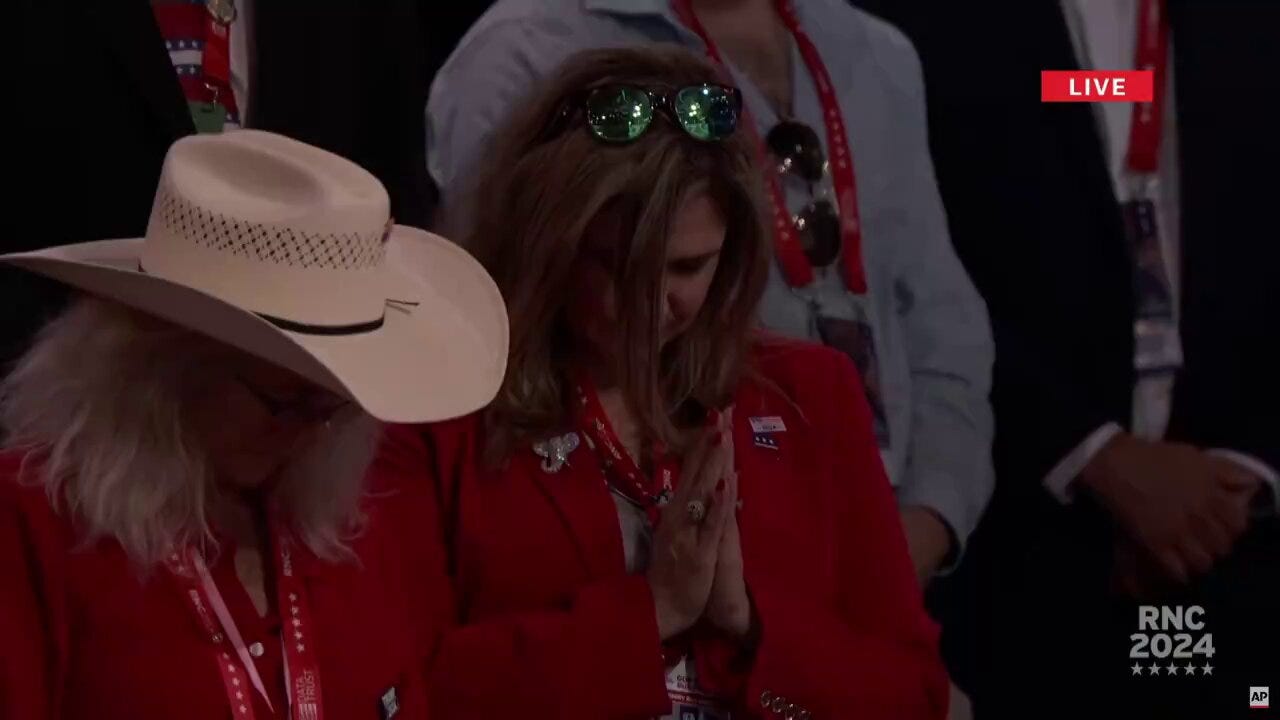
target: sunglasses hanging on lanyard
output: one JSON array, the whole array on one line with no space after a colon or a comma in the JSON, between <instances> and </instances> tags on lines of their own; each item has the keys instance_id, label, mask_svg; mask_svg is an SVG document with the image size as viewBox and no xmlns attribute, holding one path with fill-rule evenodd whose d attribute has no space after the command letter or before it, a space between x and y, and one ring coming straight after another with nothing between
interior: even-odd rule
<instances>
[{"instance_id":1,"label":"sunglasses hanging on lanyard","mask_svg":"<svg viewBox=\"0 0 1280 720\"><path fill-rule=\"evenodd\" d=\"M1122 208L1131 255L1135 304L1135 339L1134 366L1139 375L1154 376L1171 374L1182 364L1182 352L1174 315L1174 297L1158 222L1157 205L1160 189L1158 177L1169 55L1169 28L1164 0L1139 0L1135 52L1135 68L1153 73L1152 102L1135 104L1132 111L1129 142L1125 163L1127 197L1122 198Z\"/></svg>"},{"instance_id":2,"label":"sunglasses hanging on lanyard","mask_svg":"<svg viewBox=\"0 0 1280 720\"><path fill-rule=\"evenodd\" d=\"M824 343L849 355L859 370L872 412L877 441L882 450L889 448L889 427L882 391L873 329L867 309L867 284L862 249L863 245L854 166L843 117L831 78L814 43L802 27L791 0L775 0L775 11L792 36L816 88L831 156L830 163L820 157L821 146L812 130L796 122L784 122L772 131L767 145L750 121L741 123L755 135L765 166L775 168L775 163L766 161L770 149L782 159L780 170L807 178L830 173L835 192L836 208L825 201L813 202L793 219L777 172L770 172L765 182L774 225L775 256L787 284L800 294L815 281L815 267L822 268L839 260L842 277L849 296L853 318L837 313L827 317L814 297L807 297L817 333ZM727 63L692 8L691 0L673 0L673 9L681 22L704 42L708 55L723 67Z\"/></svg>"},{"instance_id":3,"label":"sunglasses hanging on lanyard","mask_svg":"<svg viewBox=\"0 0 1280 720\"><path fill-rule=\"evenodd\" d=\"M207 100L188 102L197 133L217 133L222 131L228 114L238 115L231 83L230 60L230 29L237 16L236 0L206 0L205 7L207 11L204 21L204 42L201 68L203 85L207 93Z\"/></svg>"}]
</instances>

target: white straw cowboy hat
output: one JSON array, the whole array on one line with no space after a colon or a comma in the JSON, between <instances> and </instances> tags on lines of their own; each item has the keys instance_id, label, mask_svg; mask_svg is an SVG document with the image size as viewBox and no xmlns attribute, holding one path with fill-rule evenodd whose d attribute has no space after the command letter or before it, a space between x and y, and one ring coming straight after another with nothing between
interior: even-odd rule
<instances>
[{"instance_id":1,"label":"white straw cowboy hat","mask_svg":"<svg viewBox=\"0 0 1280 720\"><path fill-rule=\"evenodd\" d=\"M429 422L463 415L486 405L495 395L505 372L509 332L503 300L491 278L471 256L449 241L426 232L391 224L388 195L377 179L357 165L329 152L271 133L239 129L225 134L189 136L176 142L167 154L145 238L87 242L0 257L3 261L186 327L279 365L355 401L374 417L391 422Z\"/></svg>"}]
</instances>

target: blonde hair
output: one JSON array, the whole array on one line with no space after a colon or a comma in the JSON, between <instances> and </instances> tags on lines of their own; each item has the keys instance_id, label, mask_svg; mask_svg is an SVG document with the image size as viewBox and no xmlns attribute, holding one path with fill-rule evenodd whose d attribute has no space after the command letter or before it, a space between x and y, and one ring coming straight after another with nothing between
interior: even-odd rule
<instances>
[{"instance_id":1,"label":"blonde hair","mask_svg":"<svg viewBox=\"0 0 1280 720\"><path fill-rule=\"evenodd\" d=\"M674 418L727 403L746 368L752 326L768 273L770 235L759 202L762 175L751 140L742 129L723 141L697 141L660 115L641 138L623 145L608 145L591 136L580 116L556 133L550 133L569 98L597 86L620 82L651 89L725 82L720 72L701 57L680 48L671 48L590 50L571 57L495 138L489 164L476 185L465 245L494 277L506 300L512 336L508 369L501 391L488 411L491 461L498 461L517 445L567 424L564 379L568 341L565 319L575 262L583 250L585 238L603 226L619 228L613 275L621 345L632 350L615 359L617 378L633 404L643 430L669 447L680 448L685 440ZM727 222L726 242L705 304L689 330L663 348L660 341L661 281L672 221L692 192L707 192Z\"/></svg>"},{"instance_id":2,"label":"blonde hair","mask_svg":"<svg viewBox=\"0 0 1280 720\"><path fill-rule=\"evenodd\" d=\"M69 511L87 533L86 543L104 537L115 538L138 566L150 569L175 548L193 545L210 555L217 551L209 515L219 498L209 459L191 432L187 399L230 349L212 340L112 302L85 297L44 327L32 346L0 386L0 422L6 446L27 451L22 477L43 485L55 509ZM349 557L349 540L363 522L359 507L364 475L376 445L377 423L356 410L333 421L331 430L287 466L275 491L299 540L323 559ZM26 472L35 467L39 474L29 479Z\"/></svg>"}]
</instances>

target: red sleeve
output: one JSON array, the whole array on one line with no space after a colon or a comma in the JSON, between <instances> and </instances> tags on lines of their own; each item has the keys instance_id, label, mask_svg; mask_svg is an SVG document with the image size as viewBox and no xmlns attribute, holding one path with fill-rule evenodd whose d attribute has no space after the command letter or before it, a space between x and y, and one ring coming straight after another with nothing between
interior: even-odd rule
<instances>
[{"instance_id":1,"label":"red sleeve","mask_svg":"<svg viewBox=\"0 0 1280 720\"><path fill-rule=\"evenodd\" d=\"M824 383L814 426L832 430L825 442L834 454L830 489L836 587L836 597L818 597L802 592L753 592L761 624L761 637L754 661L745 677L728 672L727 646L718 644L706 667L728 687L743 691L740 701L762 717L785 717L789 703L809 711L813 717L871 720L933 720L947 717L948 683L938 650L937 628L927 615L910 560L893 493L886 477L871 430L871 416L854 367L845 355L822 353L832 359L829 372L818 375ZM763 701L781 698L782 714L763 709Z\"/></svg>"},{"instance_id":2,"label":"red sleeve","mask_svg":"<svg viewBox=\"0 0 1280 720\"><path fill-rule=\"evenodd\" d=\"M52 687L56 654L51 617L52 609L60 605L54 595L60 596L49 579L52 574L39 563L35 537L19 495L27 489L17 487L12 465L5 459L0 459L0 597L0 635L4 648L0 655L0 717L4 720L38 720L55 717Z\"/></svg>"},{"instance_id":3,"label":"red sleeve","mask_svg":"<svg viewBox=\"0 0 1280 720\"><path fill-rule=\"evenodd\" d=\"M579 588L566 608L521 612L483 622L465 623L465 602L457 596L452 554L457 516L453 508L460 480L474 470L473 426L453 421L424 432L400 427L389 432L380 463L383 472L411 472L429 466L436 492L437 548L426 564L436 599L430 605L439 615L438 634L429 674L432 717L445 719L487 717L552 718L573 717L651 717L671 710L664 683L665 672L653 601L647 584L642 577L624 577Z\"/></svg>"},{"instance_id":4,"label":"red sleeve","mask_svg":"<svg viewBox=\"0 0 1280 720\"><path fill-rule=\"evenodd\" d=\"M450 623L454 613L451 595L441 582L446 567L430 466L426 462L422 443L413 429L406 426L387 426L370 473L370 493L379 503L378 511L390 520L398 557L402 560L402 591L419 613L411 630L415 635L414 646L420 652L424 675L427 661L434 653L440 629Z\"/></svg>"}]
</instances>

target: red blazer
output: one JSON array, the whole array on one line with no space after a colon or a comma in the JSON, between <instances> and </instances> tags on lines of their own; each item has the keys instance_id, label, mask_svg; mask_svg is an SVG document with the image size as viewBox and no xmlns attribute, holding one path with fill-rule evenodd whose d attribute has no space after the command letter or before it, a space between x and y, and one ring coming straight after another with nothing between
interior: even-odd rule
<instances>
[{"instance_id":1,"label":"red blazer","mask_svg":"<svg viewBox=\"0 0 1280 720\"><path fill-rule=\"evenodd\" d=\"M141 576L113 539L87 545L68 517L53 511L43 489L14 482L20 457L0 453L0 717L4 720L154 719L227 720L233 715L207 638L177 585L163 568ZM369 528L353 545L360 563L327 564L304 552L294 552L294 566L303 577L312 613L326 718L341 720L379 719L381 695L394 686L402 709L396 719L426 717L425 667L433 634L421 619L430 600L418 569L427 562L427 549L414 528L425 507L423 485L396 486L386 477L367 505ZM246 643L261 642L266 652L256 663L277 709L285 702L277 619L261 619L234 574L234 548L226 545L211 572ZM250 691L257 719L273 717L255 692Z\"/></svg>"},{"instance_id":2,"label":"red blazer","mask_svg":"<svg viewBox=\"0 0 1280 720\"><path fill-rule=\"evenodd\" d=\"M808 710L813 718L907 720L945 717L948 686L938 653L936 628L925 614L896 509L872 435L869 412L854 368L845 356L817 346L787 342L759 350L758 366L775 389L747 382L736 395L735 438L741 497L740 527L746 577L761 619L763 637L750 672L737 676L727 668L728 645L714 638L694 657L732 699L739 717L783 718ZM412 477L428 467L434 475L442 532L431 572L435 586L452 590L453 612L438 621L452 625L443 635L430 679L434 718L647 718L670 712L652 596L643 577L626 575L618 517L594 454L583 444L557 474L545 473L532 449L520 449L502 471L489 471L480 459L484 440L478 415L434 426L393 430L376 472ZM786 426L774 450L754 445L750 417L781 416Z\"/></svg>"}]
</instances>

